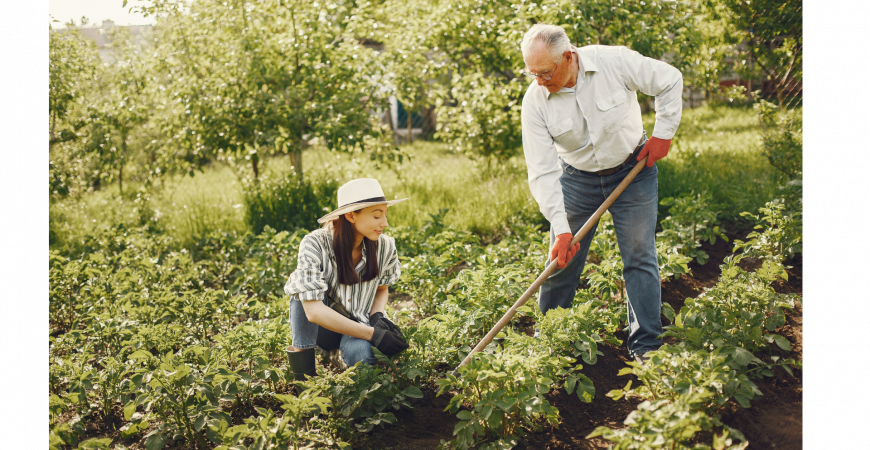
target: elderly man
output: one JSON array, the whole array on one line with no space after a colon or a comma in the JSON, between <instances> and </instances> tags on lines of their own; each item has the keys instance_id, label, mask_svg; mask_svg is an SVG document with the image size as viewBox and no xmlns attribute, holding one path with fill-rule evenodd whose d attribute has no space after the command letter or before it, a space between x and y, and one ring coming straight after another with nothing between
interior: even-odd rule
<instances>
[{"instance_id":1,"label":"elderly man","mask_svg":"<svg viewBox=\"0 0 870 450\"><path fill-rule=\"evenodd\" d=\"M682 105L682 77L679 71L666 63L643 56L627 48L595 45L578 48L571 45L564 30L554 25L536 24L526 34L521 45L528 76L535 78L524 95L522 106L522 136L531 192L551 225L551 260L556 259L557 269L541 288L539 305L543 313L555 307L570 308L597 224L578 244L568 248L572 237L626 176L637 161L648 155L647 164L610 208L624 267L623 271L628 299L628 321L630 330L627 345L630 355L643 364L644 354L661 347L661 291L655 244L655 231L658 201L656 160L666 156L680 121ZM656 122L651 138L646 139L636 94L638 90L655 98Z\"/></svg>"}]
</instances>

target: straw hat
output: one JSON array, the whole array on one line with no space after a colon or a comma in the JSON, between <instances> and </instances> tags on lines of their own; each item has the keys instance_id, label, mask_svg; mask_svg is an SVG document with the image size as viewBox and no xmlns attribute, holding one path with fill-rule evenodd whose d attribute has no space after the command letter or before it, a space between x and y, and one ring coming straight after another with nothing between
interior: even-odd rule
<instances>
[{"instance_id":1,"label":"straw hat","mask_svg":"<svg viewBox=\"0 0 870 450\"><path fill-rule=\"evenodd\" d=\"M383 204L391 206L409 199L407 198L388 201L387 200L378 181L370 178L362 178L350 181L342 186L338 190L338 203L340 207L317 220L322 224L336 219L343 214L361 209L369 206Z\"/></svg>"}]
</instances>

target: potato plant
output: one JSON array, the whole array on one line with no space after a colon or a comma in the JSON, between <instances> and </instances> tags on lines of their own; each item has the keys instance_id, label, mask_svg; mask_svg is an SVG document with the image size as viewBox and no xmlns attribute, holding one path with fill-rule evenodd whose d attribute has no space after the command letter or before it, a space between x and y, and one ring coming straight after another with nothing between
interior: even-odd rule
<instances>
[{"instance_id":1,"label":"potato plant","mask_svg":"<svg viewBox=\"0 0 870 450\"><path fill-rule=\"evenodd\" d=\"M667 246L679 249L681 254L695 260L702 265L706 263L710 256L700 248L702 242L706 241L714 245L718 238L728 241L725 231L720 225L709 192L700 192L702 193L683 196L675 199L670 197L661 200L659 204L669 207L669 215L660 221L663 231L657 234L657 241L661 241Z\"/></svg>"},{"instance_id":2,"label":"potato plant","mask_svg":"<svg viewBox=\"0 0 870 450\"><path fill-rule=\"evenodd\" d=\"M459 391L451 399L445 410L455 413L460 420L454 431L456 438L449 443L450 448L465 449L472 448L502 448L516 444L516 438L522 427L538 429L537 419L542 418L551 424L558 423L558 412L544 396L550 391L559 370L569 364L568 360L543 354L530 356L515 352L503 351L477 353L469 363L459 369L459 378L449 373L437 382L439 388L438 395L451 390Z\"/></svg>"},{"instance_id":3,"label":"potato plant","mask_svg":"<svg viewBox=\"0 0 870 450\"><path fill-rule=\"evenodd\" d=\"M624 422L628 427L617 430L613 430L607 427L598 427L586 438L601 436L615 444L610 448L615 450L644 449L660 449L687 450L692 449L741 450L746 448L749 444L740 432L722 424L718 418L693 408L695 404L703 402L708 393L697 392L690 395L678 397L676 401L667 400L645 401L639 405L637 410L631 412ZM697 433L702 431L713 432L712 445L693 445L691 441ZM741 443L734 443L730 436L734 436ZM717 428L723 428L722 434L714 432Z\"/></svg>"},{"instance_id":4,"label":"potato plant","mask_svg":"<svg viewBox=\"0 0 870 450\"><path fill-rule=\"evenodd\" d=\"M600 427L587 437L602 436L614 443L614 448L688 448L689 441L696 432L722 427L723 434L713 434L712 449L745 448L748 444L739 432L724 425L713 411L732 399L745 408L751 407L750 400L761 393L750 378L774 375L772 368L777 365L792 375L791 366L801 367L801 362L772 355L767 362L754 355L755 351L768 350L774 344L786 351L790 350L790 341L772 332L785 322L783 308L794 308L794 296L777 294L770 285L780 277L787 278L787 273L781 264L783 247L769 244L768 236L783 236L780 230L766 230L753 235L754 240L746 244L739 242L735 249L748 248L747 253L728 256L720 267L722 272L718 283L695 299L687 299L680 312L676 314L670 306L664 304L663 313L673 324L666 327L663 335L677 338L679 342L645 354L650 358L644 366L632 361L619 375L634 374L643 382L642 386L631 388L631 381L622 389L612 391L607 395L617 400L625 396L637 396L646 399L625 421L626 428L619 430ZM755 272L748 272L737 265L748 253L761 258L764 262ZM732 444L729 433L740 440L741 444ZM775 215L778 209L772 208L764 212ZM779 225L775 219L768 224ZM691 448L711 448L696 445Z\"/></svg>"},{"instance_id":5,"label":"potato plant","mask_svg":"<svg viewBox=\"0 0 870 450\"><path fill-rule=\"evenodd\" d=\"M523 433L545 423L558 423L558 411L544 399L547 393L560 388L588 403L595 396L594 382L582 373L583 365L595 364L603 342L622 344L612 336L621 326L626 312L623 303L607 301L623 297L620 258L610 217L604 218L591 253L589 286L576 294L573 308L542 314L533 301L519 311L535 320L539 339L517 332L515 320L455 379L444 375L461 361L539 273L548 254L548 236L533 225L511 224L495 243L483 246L479 236L443 225L443 210L420 230L390 230L405 239L402 252L403 276L395 288L418 301L418 318L401 324L411 348L390 359L376 352L379 366L357 366L339 374L321 367L318 376L301 383L289 379L284 350L289 343L288 304L280 288L294 266L302 232L279 232L266 228L263 233L211 232L187 248L149 228L106 227L50 255L49 437L54 449L82 445L99 448L105 443L89 438L86 425L100 415L124 419L121 436L149 449L180 446L241 448L322 446L341 448L354 444L360 433L396 423L395 411L411 407L410 399L422 397L421 384L435 384L443 392L459 393L450 406L463 422L448 447L506 448L516 444ZM729 347L719 352L760 375L770 368ZM685 266L686 259L674 248L662 246L672 264ZM255 412L251 417L231 418L227 404Z\"/></svg>"}]
</instances>

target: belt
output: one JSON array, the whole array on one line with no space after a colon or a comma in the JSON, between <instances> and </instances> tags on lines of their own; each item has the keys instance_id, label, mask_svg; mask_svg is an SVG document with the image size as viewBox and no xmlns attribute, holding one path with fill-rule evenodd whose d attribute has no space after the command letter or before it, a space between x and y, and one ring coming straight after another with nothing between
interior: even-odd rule
<instances>
[{"instance_id":1,"label":"belt","mask_svg":"<svg viewBox=\"0 0 870 450\"><path fill-rule=\"evenodd\" d=\"M641 141L636 148L628 158L622 163L617 166L611 168L593 172L580 170L582 172L586 174L602 176L610 175L629 165L633 166L632 162L636 162L636 159L640 151L643 147L647 141L645 131L642 136Z\"/></svg>"}]
</instances>

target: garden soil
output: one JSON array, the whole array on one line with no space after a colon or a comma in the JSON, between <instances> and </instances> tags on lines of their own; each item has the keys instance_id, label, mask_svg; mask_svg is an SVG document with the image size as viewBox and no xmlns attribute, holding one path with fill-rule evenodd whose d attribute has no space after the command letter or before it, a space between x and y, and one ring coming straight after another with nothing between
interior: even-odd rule
<instances>
[{"instance_id":1,"label":"garden soil","mask_svg":"<svg viewBox=\"0 0 870 450\"><path fill-rule=\"evenodd\" d=\"M562 419L558 427L543 425L540 432L526 434L515 448L532 450L603 449L608 447L608 442L600 437L585 439L598 426L621 428L626 417L641 401L637 399L622 399L616 402L604 394L623 387L634 376L615 376L629 362L626 348L605 344L598 347L604 353L594 365L584 365L583 373L593 380L596 390L593 402L587 404L561 390L546 397L558 409ZM778 368L775 377L755 381L763 395L753 400L751 408L745 409L732 402L717 411L724 423L742 432L750 443L749 449L802 449L802 372L794 369L794 378ZM435 449L442 440L450 441L458 418L444 411L451 397L446 393L437 397L431 387L426 387L423 398L414 400L414 410L396 412L397 425L374 430L353 447L369 450L405 449L414 450ZM729 235L729 242L718 240L715 244L703 243L702 248L710 257L706 264L689 263L692 277L682 277L662 284L662 300L679 312L686 298L695 298L706 288L716 284L720 273L719 265L725 257L732 254L734 238L745 240L748 231ZM791 352L777 351L774 355L802 360L802 307L799 302L794 311L786 311L786 324L775 331L792 342ZM791 293L802 295L802 258L800 253L787 263L789 279L776 282L773 288L779 293ZM534 327L530 317L520 317L519 328L525 332ZM744 269L753 270L760 266L760 262L748 258L740 263ZM620 331L615 337L624 341L627 335ZM663 316L663 323L669 323Z\"/></svg>"}]
</instances>

